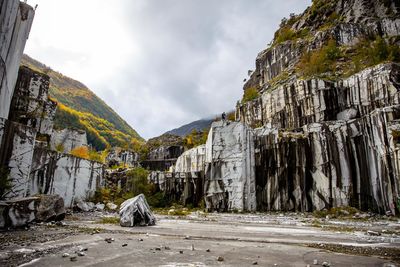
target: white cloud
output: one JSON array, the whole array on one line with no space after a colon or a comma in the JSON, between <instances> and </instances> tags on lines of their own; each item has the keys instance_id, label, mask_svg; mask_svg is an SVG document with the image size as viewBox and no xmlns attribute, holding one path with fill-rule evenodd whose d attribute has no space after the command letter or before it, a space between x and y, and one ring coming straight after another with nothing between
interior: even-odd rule
<instances>
[{"instance_id":1,"label":"white cloud","mask_svg":"<svg viewBox=\"0 0 400 267\"><path fill-rule=\"evenodd\" d=\"M152 137L191 121L227 110L233 109L242 92L242 81L249 69L253 69L256 56L272 38L281 18L293 12L297 13L302 12L311 0L289 0L285 1L263 0L248 1L244 0L131 0L28 0L31 5L39 4L30 38L27 44L26 53L68 76L81 81L102 98L145 138Z\"/></svg>"}]
</instances>

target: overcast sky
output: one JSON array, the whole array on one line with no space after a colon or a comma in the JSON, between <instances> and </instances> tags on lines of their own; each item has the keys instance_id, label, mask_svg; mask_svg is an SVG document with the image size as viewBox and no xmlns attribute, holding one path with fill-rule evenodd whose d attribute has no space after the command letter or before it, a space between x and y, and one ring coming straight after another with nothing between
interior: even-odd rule
<instances>
[{"instance_id":1,"label":"overcast sky","mask_svg":"<svg viewBox=\"0 0 400 267\"><path fill-rule=\"evenodd\" d=\"M27 0L33 6L38 5L34 22L25 53L58 71L85 84L100 97L146 139L195 120L233 109L237 100L241 99L243 82L249 69L254 69L255 59L258 53L265 48L270 41L282 17L301 12L311 4L310 0L123 0Z\"/></svg>"}]
</instances>

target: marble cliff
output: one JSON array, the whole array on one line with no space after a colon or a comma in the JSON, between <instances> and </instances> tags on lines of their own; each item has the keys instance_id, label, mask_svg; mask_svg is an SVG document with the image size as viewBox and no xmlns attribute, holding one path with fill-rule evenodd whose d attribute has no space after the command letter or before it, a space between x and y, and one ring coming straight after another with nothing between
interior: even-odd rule
<instances>
[{"instance_id":1,"label":"marble cliff","mask_svg":"<svg viewBox=\"0 0 400 267\"><path fill-rule=\"evenodd\" d=\"M294 33L309 31L306 37L276 43L277 35L271 46L259 54L256 60L256 68L245 85L243 90L258 90L257 98L238 105L236 115L242 123L256 128L254 132L257 207L261 210L296 210L307 211L339 206L353 206L362 210L371 210L382 213L399 214L399 146L398 142L399 116L400 64L394 63L398 58L387 58L376 64L365 65L349 71L345 68L352 64L360 42L384 43L381 52L390 44L396 49L400 29L399 6L393 1L370 1L352 0L348 1L314 1L313 6L300 15L291 17L291 24L286 22L285 28ZM321 53L332 39L339 56L334 59L337 67L324 73L301 73L305 54ZM346 55L351 48L355 50L351 56Z\"/></svg>"},{"instance_id":2,"label":"marble cliff","mask_svg":"<svg viewBox=\"0 0 400 267\"><path fill-rule=\"evenodd\" d=\"M284 210L311 211L340 206L352 206L359 209L391 214L399 214L400 204L400 163L399 159L400 99L400 55L398 42L400 27L399 4L394 1L365 1L359 0L341 1L324 1L314 0L312 5L302 14L282 20L281 25L269 47L257 55L256 69L249 72L249 78L244 85L244 98L236 107L236 122L219 122L212 125L206 146L185 152L177 161L175 173L189 173L200 170L205 172L203 191L208 209L227 210Z\"/></svg>"},{"instance_id":3,"label":"marble cliff","mask_svg":"<svg viewBox=\"0 0 400 267\"><path fill-rule=\"evenodd\" d=\"M56 144L61 144L68 150L87 144L86 135L72 130L57 131L52 127L57 105L58 104L48 98L48 93L50 78L45 74L37 72L26 67L20 67L20 61L33 19L34 9L27 4L14 0L10 1L0 1L1 11L0 15L1 27L0 36L1 48L1 71L2 83L0 89L0 166L2 170L2 183L10 179L10 188L1 188L1 197L8 199L18 198L38 194L57 194L64 198L65 207L70 207L79 199L84 199L91 195L102 183L104 166L100 163L79 158L55 151Z\"/></svg>"}]
</instances>

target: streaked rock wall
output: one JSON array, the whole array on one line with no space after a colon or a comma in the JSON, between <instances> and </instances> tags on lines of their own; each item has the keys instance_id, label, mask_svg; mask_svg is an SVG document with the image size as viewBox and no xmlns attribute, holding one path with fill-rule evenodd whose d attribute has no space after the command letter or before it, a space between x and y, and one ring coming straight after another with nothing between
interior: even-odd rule
<instances>
[{"instance_id":1,"label":"streaked rock wall","mask_svg":"<svg viewBox=\"0 0 400 267\"><path fill-rule=\"evenodd\" d=\"M9 110L15 86L21 59L25 45L29 35L34 16L34 9L28 5L17 0L1 0L0 3L0 80L0 118L8 118Z\"/></svg>"}]
</instances>

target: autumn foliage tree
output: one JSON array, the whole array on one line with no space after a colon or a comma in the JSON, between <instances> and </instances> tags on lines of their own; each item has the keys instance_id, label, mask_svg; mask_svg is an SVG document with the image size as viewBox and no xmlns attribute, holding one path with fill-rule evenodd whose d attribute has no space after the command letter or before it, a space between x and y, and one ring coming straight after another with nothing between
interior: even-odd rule
<instances>
[{"instance_id":1,"label":"autumn foliage tree","mask_svg":"<svg viewBox=\"0 0 400 267\"><path fill-rule=\"evenodd\" d=\"M76 157L82 158L84 159L88 159L90 158L89 154L89 150L87 146L80 146L75 148L70 151L70 154Z\"/></svg>"}]
</instances>

